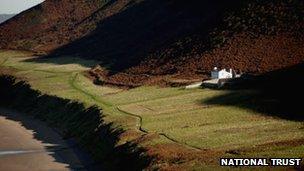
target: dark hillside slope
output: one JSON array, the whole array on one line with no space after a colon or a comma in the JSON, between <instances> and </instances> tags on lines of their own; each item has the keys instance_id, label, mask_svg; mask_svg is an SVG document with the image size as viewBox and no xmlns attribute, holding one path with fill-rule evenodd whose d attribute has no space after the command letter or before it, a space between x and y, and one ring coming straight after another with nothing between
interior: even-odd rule
<instances>
[{"instance_id":1,"label":"dark hillside slope","mask_svg":"<svg viewBox=\"0 0 304 171\"><path fill-rule=\"evenodd\" d=\"M135 49L142 45L134 44L128 48L136 50L134 57L123 53L115 55L110 58L120 58L114 62L119 66L123 66L130 62L138 62L135 60L139 58L140 64L136 64L122 72L113 75L97 68L91 71L91 75L102 78L107 83L124 84L133 86L143 84L171 84L170 80L183 79L190 80L207 78L211 69L215 66L221 67L232 68L241 71L255 74L259 74L291 66L303 62L304 58L304 1L293 0L289 1L281 0L277 1L269 0L262 1L254 0L249 1L237 1L229 2L229 4L204 1L207 10L203 10L204 5L200 4L191 4L190 13L183 13L187 14L184 21L179 27L175 26L169 29L170 31L169 35L174 32L183 28L185 32L179 32L179 36L174 35L165 41L161 41L162 46L153 46L153 39L138 41L140 43L147 41L151 45L147 51L148 53L140 53L142 49ZM167 34L162 35L162 38L166 37L169 33L162 31ZM165 22L170 23L168 17ZM124 55L129 58L123 59ZM128 53L130 51L126 50L124 52ZM190 22L189 18L194 20ZM181 8L186 9L183 5ZM180 17L178 21L182 21Z\"/></svg>"},{"instance_id":2,"label":"dark hillside slope","mask_svg":"<svg viewBox=\"0 0 304 171\"><path fill-rule=\"evenodd\" d=\"M78 1L70 0L46 0L46 1L36 6L21 13L0 25L0 48L17 49L28 50L47 51L52 50L77 38L87 33L85 32L77 32L73 29L86 18L90 16L94 12L105 5L108 0L76 0Z\"/></svg>"},{"instance_id":3,"label":"dark hillside slope","mask_svg":"<svg viewBox=\"0 0 304 171\"><path fill-rule=\"evenodd\" d=\"M177 0L112 0L104 1L98 0L90 1L82 0L76 1L64 0L60 1L48 0L42 4L27 11L0 25L0 48L43 50L51 52L50 56L71 55L87 58L92 58L101 61L101 66L108 70L97 68L93 69L90 74L102 81L117 84L135 85L161 83L172 80L181 79L193 80L206 78L209 74L210 69L215 66L222 67L229 67L246 72L258 74L294 65L302 62L304 58L304 0L234 0L230 1L222 0L206 0L202 1L192 0L187 1Z\"/></svg>"},{"instance_id":4,"label":"dark hillside slope","mask_svg":"<svg viewBox=\"0 0 304 171\"><path fill-rule=\"evenodd\" d=\"M144 58L150 53L167 45L175 42L180 38L190 35L200 30L202 34L207 34L214 26L224 11L229 6L231 7L234 1L229 2L220 0L212 0L198 1L192 0L187 2L172 0L129 0L124 10L105 19L101 19L95 31L89 35L57 50L58 54L73 54L77 53L83 57L92 57L103 61L111 65L112 69L116 70L125 68L136 64ZM122 4L117 2L112 5ZM104 11L99 11L99 13L104 13ZM94 19L98 18L98 13Z\"/></svg>"}]
</instances>

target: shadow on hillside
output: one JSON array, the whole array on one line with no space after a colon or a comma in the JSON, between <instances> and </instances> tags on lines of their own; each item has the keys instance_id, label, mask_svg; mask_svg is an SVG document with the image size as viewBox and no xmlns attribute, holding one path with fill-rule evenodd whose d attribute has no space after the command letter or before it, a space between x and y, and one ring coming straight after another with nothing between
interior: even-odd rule
<instances>
[{"instance_id":1,"label":"shadow on hillside","mask_svg":"<svg viewBox=\"0 0 304 171\"><path fill-rule=\"evenodd\" d=\"M112 72L118 72L129 67L137 64L151 53L162 49L190 35L196 34L204 38L220 19L223 13L229 8L234 7L242 2L238 0L231 1L217 0L211 0L201 1L191 0L186 2L179 0L146 0L144 1L129 3L126 9L99 22L95 31L88 35L58 49L53 51L49 56L75 55L86 58L96 59L108 66ZM113 3L120 3L118 1Z\"/></svg>"},{"instance_id":2,"label":"shadow on hillside","mask_svg":"<svg viewBox=\"0 0 304 171\"><path fill-rule=\"evenodd\" d=\"M95 66L99 63L96 61L83 59L79 58L78 60L76 55L76 59L74 55L73 57L69 56L51 57L53 56L38 56L40 57L31 58L23 60L22 62L36 63L40 63L61 65L74 64L78 64L82 66L90 68Z\"/></svg>"},{"instance_id":3,"label":"shadow on hillside","mask_svg":"<svg viewBox=\"0 0 304 171\"><path fill-rule=\"evenodd\" d=\"M237 89L233 90L229 93L203 101L202 103L207 104L216 104L233 106L237 106L243 108L254 110L262 113L268 115L290 120L299 121L304 121L304 108L303 104L304 90L304 79L303 75L304 71L304 63L291 67L267 73L263 75L254 77L249 81L240 81Z\"/></svg>"},{"instance_id":4,"label":"shadow on hillside","mask_svg":"<svg viewBox=\"0 0 304 171\"><path fill-rule=\"evenodd\" d=\"M58 129L63 135L64 139L73 139L92 156L96 162L88 164L87 168L94 170L96 166L101 166L106 170L122 170L127 168L131 170L142 170L147 167L148 167L153 158L146 155L146 150L131 142L120 145L118 143L120 136L124 131L118 127L114 127L112 123L106 123L103 119L104 116L99 108L95 106L87 108L81 103L68 100L53 96L42 94L38 91L31 89L29 85L10 76L0 76L0 106L6 108L15 110L19 112L24 113L39 119ZM11 119L22 122L25 127L36 132L35 139L42 141L44 143L54 143L48 138L41 134L39 129L35 128L30 122L25 122L19 119L12 117L8 117ZM53 156L57 162L64 162L57 156L60 156L60 151L52 151L54 152ZM75 169L72 164L70 169Z\"/></svg>"}]
</instances>

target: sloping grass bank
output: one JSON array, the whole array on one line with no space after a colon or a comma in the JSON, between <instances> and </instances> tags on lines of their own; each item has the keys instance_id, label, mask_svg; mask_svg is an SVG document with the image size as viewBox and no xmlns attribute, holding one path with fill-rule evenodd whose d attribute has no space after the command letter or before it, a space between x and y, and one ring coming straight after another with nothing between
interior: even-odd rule
<instances>
[{"instance_id":1,"label":"sloping grass bank","mask_svg":"<svg viewBox=\"0 0 304 171\"><path fill-rule=\"evenodd\" d=\"M31 115L60 130L65 138L75 138L79 144L91 154L97 163L107 170L120 170L124 169L137 170L141 170L149 166L152 159L145 154L145 150L134 143L130 142L123 144L118 144L119 138L124 131L118 127L114 127L112 123L106 123L103 118L104 116L101 109L96 106L92 106L87 109L84 104L55 96L46 95L36 90L31 89L30 85L23 81L18 80L12 76L0 75L0 106L6 108L13 109L23 113Z\"/></svg>"}]
</instances>

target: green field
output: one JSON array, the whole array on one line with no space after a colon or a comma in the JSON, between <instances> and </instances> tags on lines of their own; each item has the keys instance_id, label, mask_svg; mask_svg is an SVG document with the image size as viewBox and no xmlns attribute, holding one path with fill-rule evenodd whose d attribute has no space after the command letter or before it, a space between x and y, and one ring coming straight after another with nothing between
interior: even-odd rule
<instances>
[{"instance_id":1,"label":"green field","mask_svg":"<svg viewBox=\"0 0 304 171\"><path fill-rule=\"evenodd\" d=\"M15 76L22 78L28 81L32 87L45 93L83 102L88 105L99 105L107 116L107 120L123 126L126 130L135 130L143 134L151 133L160 135L159 137L144 145L151 146L159 144L172 143L176 143L188 148L193 148L198 150L209 149L223 151L245 149L241 154L225 154L228 156L232 155L256 157L304 157L304 123L295 121L286 120L268 116L250 109L238 107L237 105L213 105L206 102L211 99L231 92L226 91L203 89L186 90L182 88L141 87L129 90L118 89L120 88L96 86L87 78L82 73L98 63L96 61L86 60L70 57L54 58L28 62L34 57L24 52L4 51L0 51L0 67L10 69ZM255 92L248 90L239 90L239 94L251 94ZM297 145L290 145L281 142L300 141ZM241 101L246 99L235 96L234 102ZM271 143L278 144L266 146L262 149L256 148Z\"/></svg>"}]
</instances>

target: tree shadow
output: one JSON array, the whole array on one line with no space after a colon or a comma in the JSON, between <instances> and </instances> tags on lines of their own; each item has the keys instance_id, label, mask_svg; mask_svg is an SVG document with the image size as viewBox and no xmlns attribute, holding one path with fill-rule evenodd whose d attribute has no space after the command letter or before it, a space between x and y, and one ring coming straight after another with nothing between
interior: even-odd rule
<instances>
[{"instance_id":1,"label":"tree shadow","mask_svg":"<svg viewBox=\"0 0 304 171\"><path fill-rule=\"evenodd\" d=\"M303 100L301 100L304 96L304 79L303 75L304 71L304 63L302 63L297 65L282 69L274 71L258 76L252 76L248 79L244 78L237 80L237 84L233 86L225 88L231 90L230 92L223 95L211 98L204 101L201 103L208 104L215 104L233 106L237 106L243 108L249 109L260 112L264 114L281 118L289 120L298 121L304 121L304 115Z\"/></svg>"},{"instance_id":2,"label":"tree shadow","mask_svg":"<svg viewBox=\"0 0 304 171\"><path fill-rule=\"evenodd\" d=\"M45 122L60 132L64 138L68 140L73 139L82 148L91 155L95 162L88 165L87 168L94 170L95 166L102 166L103 169L108 170L120 170L124 169L137 170L142 170L150 165L154 157L146 155L146 149L143 148L132 142L130 142L120 145L118 143L121 135L125 131L121 128L113 125L113 123L108 123L104 121L104 115L101 110L96 106L94 106L87 108L81 103L44 94L38 91L31 89L30 85L22 81L17 81L14 77L8 76L0 76L0 106L6 108L15 110L22 113L27 114ZM45 143L54 143L43 135L39 134L39 130L31 126L31 124L11 117L11 119L15 119L22 122L25 127L32 130L36 130L35 139L39 140ZM53 156L59 162L61 162L56 152L55 152Z\"/></svg>"}]
</instances>

